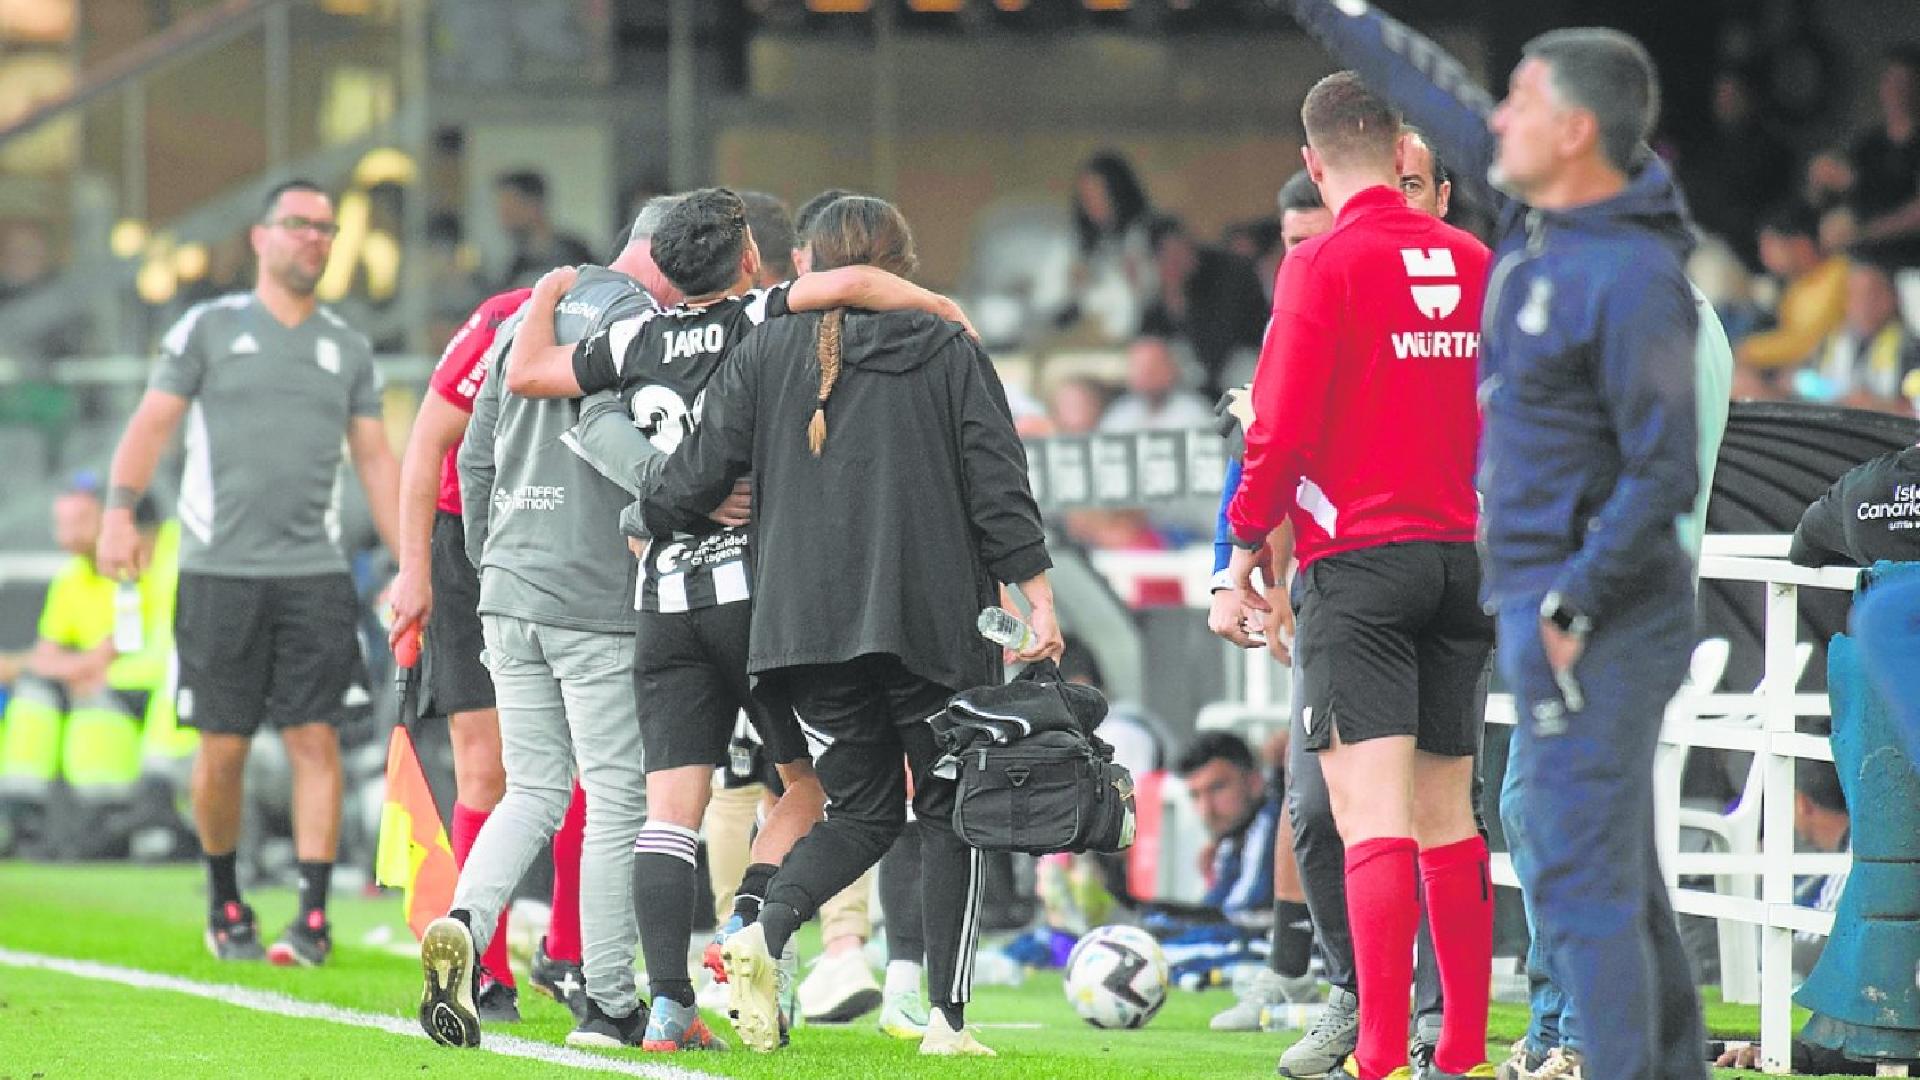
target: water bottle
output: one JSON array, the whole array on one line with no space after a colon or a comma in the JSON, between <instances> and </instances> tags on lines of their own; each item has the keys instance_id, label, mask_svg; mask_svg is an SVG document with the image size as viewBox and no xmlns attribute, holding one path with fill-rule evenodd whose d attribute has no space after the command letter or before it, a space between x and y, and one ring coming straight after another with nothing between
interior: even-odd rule
<instances>
[{"instance_id":1,"label":"water bottle","mask_svg":"<svg viewBox=\"0 0 1920 1080\"><path fill-rule=\"evenodd\" d=\"M137 582L122 582L116 588L114 609L115 613L112 638L115 651L121 654L139 653L143 646L144 629L141 593Z\"/></svg>"},{"instance_id":2,"label":"water bottle","mask_svg":"<svg viewBox=\"0 0 1920 1080\"><path fill-rule=\"evenodd\" d=\"M1005 648L1018 652L1023 651L1035 643L1036 638L1032 630L1021 619L1004 609L996 606L990 606L982 609L976 625L981 636Z\"/></svg>"}]
</instances>

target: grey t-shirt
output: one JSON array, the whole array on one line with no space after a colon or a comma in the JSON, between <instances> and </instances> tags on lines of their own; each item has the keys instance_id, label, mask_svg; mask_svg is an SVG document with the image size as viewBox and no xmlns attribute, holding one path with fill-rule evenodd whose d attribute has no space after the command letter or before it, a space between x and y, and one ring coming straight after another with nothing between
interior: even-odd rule
<instances>
[{"instance_id":1,"label":"grey t-shirt","mask_svg":"<svg viewBox=\"0 0 1920 1080\"><path fill-rule=\"evenodd\" d=\"M296 328L281 324L251 292L218 298L192 307L164 336L148 388L190 399L184 430L186 456L177 511L183 526L180 566L185 571L236 577L286 577L345 571L347 561L338 544L338 490L345 435L353 418L381 416L380 383L368 340L323 306Z\"/></svg>"}]
</instances>

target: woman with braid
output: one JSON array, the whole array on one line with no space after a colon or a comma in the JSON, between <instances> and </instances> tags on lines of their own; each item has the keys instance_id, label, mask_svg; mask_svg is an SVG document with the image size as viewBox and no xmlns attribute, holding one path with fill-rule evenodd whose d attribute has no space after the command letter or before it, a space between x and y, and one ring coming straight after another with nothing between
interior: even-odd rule
<instances>
[{"instance_id":1,"label":"woman with braid","mask_svg":"<svg viewBox=\"0 0 1920 1080\"><path fill-rule=\"evenodd\" d=\"M930 720L956 691L1000 679L999 649L974 634L975 617L1009 583L1030 603L1035 640L1018 659L1058 657L1062 647L1046 572L1051 564L1005 395L991 363L962 326L924 313L837 310L770 321L733 351L707 388L703 420L648 486L641 503L646 526L657 535L711 528L706 516L749 471L754 475L754 615L747 662L760 700L799 719L833 812L800 840L769 883L758 922L729 937L724 948L735 1028L749 1047L766 1053L779 1045L773 963L793 933L819 906L880 859L904 826L907 795L902 754L913 774L913 805L922 835L923 919L931 1008L922 1054L992 1054L964 1028L983 883L981 857L951 830L954 785L928 772L938 755ZM894 269L911 269L911 237L898 211L881 200L848 196L825 209L810 231L815 271L842 266L851 253L891 252Z\"/></svg>"}]
</instances>

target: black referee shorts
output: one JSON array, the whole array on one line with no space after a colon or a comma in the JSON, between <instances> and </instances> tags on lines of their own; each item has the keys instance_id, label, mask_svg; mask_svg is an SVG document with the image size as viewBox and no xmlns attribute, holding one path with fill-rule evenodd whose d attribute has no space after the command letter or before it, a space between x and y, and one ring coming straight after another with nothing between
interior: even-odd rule
<instances>
[{"instance_id":1,"label":"black referee shorts","mask_svg":"<svg viewBox=\"0 0 1920 1080\"><path fill-rule=\"evenodd\" d=\"M808 758L807 741L791 711L771 709L751 695L747 664L751 601L738 601L680 612L637 612L635 669L636 702L648 772L688 766L720 767L729 764L729 745L739 712L744 709L760 739L767 762L783 764Z\"/></svg>"},{"instance_id":2,"label":"black referee shorts","mask_svg":"<svg viewBox=\"0 0 1920 1080\"><path fill-rule=\"evenodd\" d=\"M1491 656L1495 621L1479 606L1480 564L1472 543L1409 542L1383 545L1324 556L1304 569L1297 632L1308 750L1329 749L1335 729L1342 744L1393 736L1413 736L1419 749L1440 756L1465 757L1478 753L1483 718L1478 690Z\"/></svg>"},{"instance_id":3,"label":"black referee shorts","mask_svg":"<svg viewBox=\"0 0 1920 1080\"><path fill-rule=\"evenodd\" d=\"M447 715L496 708L496 699L491 677L481 658L484 648L482 622L476 608L479 601L479 577L465 550L463 520L457 515L437 510L431 538L431 584L434 595L433 609L424 634L426 669L424 673L430 699L422 710L432 715Z\"/></svg>"}]
</instances>

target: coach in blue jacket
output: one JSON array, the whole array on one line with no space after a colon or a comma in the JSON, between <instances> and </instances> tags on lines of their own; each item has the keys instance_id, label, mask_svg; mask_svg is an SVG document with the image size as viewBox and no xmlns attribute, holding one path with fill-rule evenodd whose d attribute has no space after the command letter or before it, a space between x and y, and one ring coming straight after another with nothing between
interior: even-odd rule
<instances>
[{"instance_id":1,"label":"coach in blue jacket","mask_svg":"<svg viewBox=\"0 0 1920 1080\"><path fill-rule=\"evenodd\" d=\"M1628 36L1602 29L1558 30L1530 41L1498 108L1437 45L1356 0L1291 0L1302 25L1403 110L1497 213L1496 253L1483 320L1481 397L1485 413L1481 473L1486 591L1497 608L1501 670L1521 713L1511 768L1528 822L1523 875L1557 981L1567 990L1586 1027L1586 1076L1615 1080L1705 1078L1700 1011L1654 851L1651 769L1664 707L1683 679L1695 638L1691 564L1675 522L1690 510L1698 487L1694 358L1696 317L1682 265L1692 245L1684 203L1667 168L1645 148L1658 111L1658 79L1644 49Z\"/></svg>"}]
</instances>

